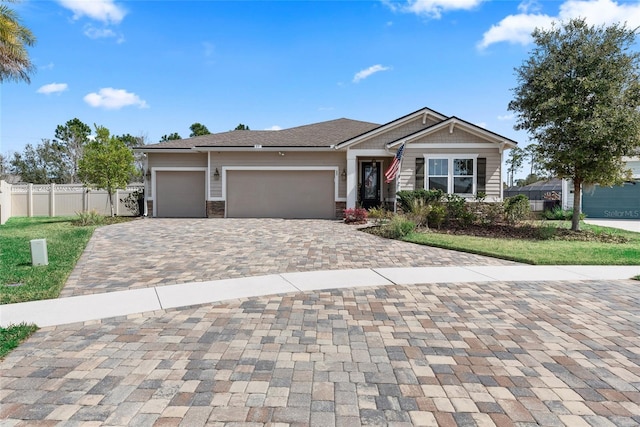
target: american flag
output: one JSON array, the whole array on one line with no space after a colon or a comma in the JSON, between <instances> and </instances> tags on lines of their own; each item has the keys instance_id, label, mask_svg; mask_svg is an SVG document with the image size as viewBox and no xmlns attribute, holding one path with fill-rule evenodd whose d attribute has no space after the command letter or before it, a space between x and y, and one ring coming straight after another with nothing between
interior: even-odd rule
<instances>
[{"instance_id":1,"label":"american flag","mask_svg":"<svg viewBox=\"0 0 640 427\"><path fill-rule=\"evenodd\" d=\"M396 154L391 164L385 173L385 182L388 183L394 180L397 176L399 171L402 157L404 153L405 143L403 143L398 149Z\"/></svg>"}]
</instances>

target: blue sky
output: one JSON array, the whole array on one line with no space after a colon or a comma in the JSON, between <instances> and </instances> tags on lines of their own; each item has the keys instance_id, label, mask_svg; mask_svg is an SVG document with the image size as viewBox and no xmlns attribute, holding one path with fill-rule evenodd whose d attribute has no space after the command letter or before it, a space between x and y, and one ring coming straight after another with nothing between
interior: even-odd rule
<instances>
[{"instance_id":1,"label":"blue sky","mask_svg":"<svg viewBox=\"0 0 640 427\"><path fill-rule=\"evenodd\" d=\"M38 144L44 137L53 139L56 126L76 117L90 125L104 125L114 134L145 135L149 144L174 131L187 138L192 122L204 123L211 132L227 131L242 123L255 130L284 128L344 117L381 124L426 106L447 115L454 115L519 141L523 147L529 143L526 133L513 131L514 119L506 109L516 82L513 69L521 65L531 48L529 35L536 26L548 27L552 21L580 16L595 24L627 21L630 27L640 26L640 5L637 1L589 0L532 1L448 0L370 1L164 1L58 0L10 4L39 40L29 52L37 68L30 84L8 82L1 85L0 154L21 151L27 143Z\"/></svg>"}]
</instances>

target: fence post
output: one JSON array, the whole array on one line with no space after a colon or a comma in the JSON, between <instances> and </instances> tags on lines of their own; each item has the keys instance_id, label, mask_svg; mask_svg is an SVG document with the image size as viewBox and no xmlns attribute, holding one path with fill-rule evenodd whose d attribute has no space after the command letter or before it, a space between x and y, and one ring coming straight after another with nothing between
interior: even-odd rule
<instances>
[{"instance_id":1,"label":"fence post","mask_svg":"<svg viewBox=\"0 0 640 427\"><path fill-rule=\"evenodd\" d=\"M33 184L29 183L28 185L27 198L27 216L29 217L33 217Z\"/></svg>"},{"instance_id":2,"label":"fence post","mask_svg":"<svg viewBox=\"0 0 640 427\"><path fill-rule=\"evenodd\" d=\"M116 189L115 195L115 199L114 204L115 202L115 215L118 216L119 216L119 189Z\"/></svg>"},{"instance_id":3,"label":"fence post","mask_svg":"<svg viewBox=\"0 0 640 427\"><path fill-rule=\"evenodd\" d=\"M55 217L55 183L51 183L50 186L50 210L49 208L50 217Z\"/></svg>"}]
</instances>

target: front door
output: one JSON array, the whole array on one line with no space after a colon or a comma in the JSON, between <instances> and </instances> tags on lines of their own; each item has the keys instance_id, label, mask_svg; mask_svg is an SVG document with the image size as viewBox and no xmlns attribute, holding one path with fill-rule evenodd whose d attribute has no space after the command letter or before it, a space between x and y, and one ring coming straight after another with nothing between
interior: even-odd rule
<instances>
[{"instance_id":1,"label":"front door","mask_svg":"<svg viewBox=\"0 0 640 427\"><path fill-rule=\"evenodd\" d=\"M361 206L367 209L374 207L378 207L381 203L381 187L380 183L381 173L381 163L369 161L370 162L362 162L361 167Z\"/></svg>"}]
</instances>

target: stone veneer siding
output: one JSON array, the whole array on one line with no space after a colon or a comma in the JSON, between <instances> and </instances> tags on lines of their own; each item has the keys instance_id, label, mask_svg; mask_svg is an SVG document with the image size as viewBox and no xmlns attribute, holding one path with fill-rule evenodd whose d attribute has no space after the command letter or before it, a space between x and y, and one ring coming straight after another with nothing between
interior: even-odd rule
<instances>
[{"instance_id":1,"label":"stone veneer siding","mask_svg":"<svg viewBox=\"0 0 640 427\"><path fill-rule=\"evenodd\" d=\"M336 219L342 219L344 216L343 210L346 209L346 202L335 202L335 209Z\"/></svg>"},{"instance_id":2,"label":"stone veneer siding","mask_svg":"<svg viewBox=\"0 0 640 427\"><path fill-rule=\"evenodd\" d=\"M225 214L225 201L207 201L206 204L207 218L224 218Z\"/></svg>"}]
</instances>

